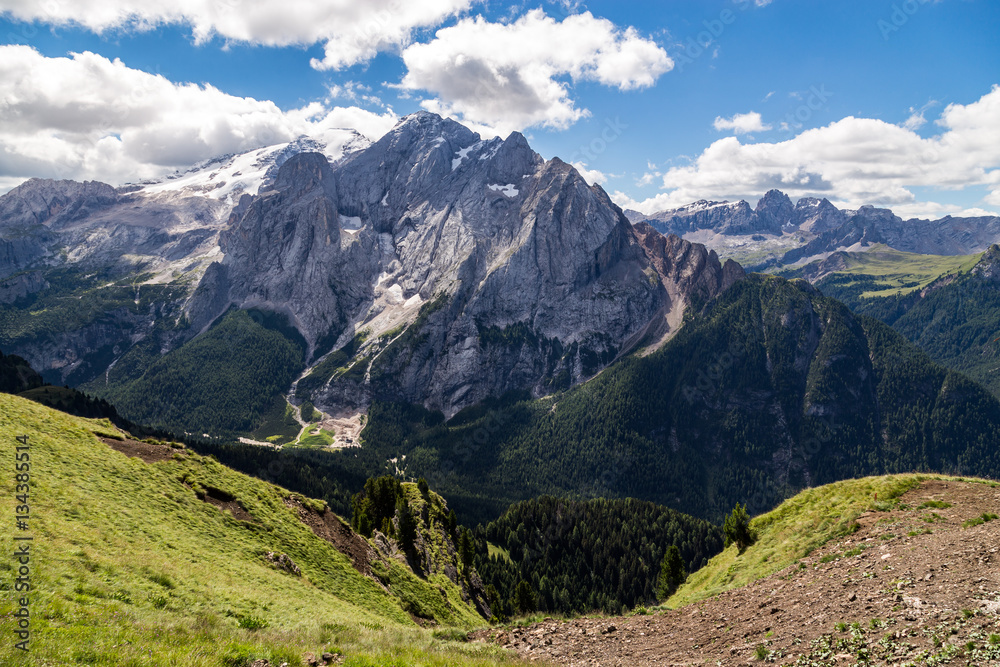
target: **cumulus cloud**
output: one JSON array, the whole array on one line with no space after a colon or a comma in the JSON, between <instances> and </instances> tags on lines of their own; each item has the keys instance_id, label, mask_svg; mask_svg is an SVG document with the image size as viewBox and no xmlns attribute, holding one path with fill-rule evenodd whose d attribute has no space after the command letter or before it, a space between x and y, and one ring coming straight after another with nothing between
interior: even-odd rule
<instances>
[{"instance_id":1,"label":"cumulus cloud","mask_svg":"<svg viewBox=\"0 0 1000 667\"><path fill-rule=\"evenodd\" d=\"M380 51L403 47L408 43L414 29L432 27L468 9L474 0L423 0L419 2L404 0L285 0L278 2L267 0L179 0L175 2L161 2L153 0L74 0L70 2L40 2L36 0L0 0L0 11L22 20L36 20L55 25L78 25L99 33L115 29L148 30L161 25L178 24L190 26L196 41L203 42L217 35L227 40L272 46L324 44L325 56L312 62L316 69L339 69L370 60Z\"/></svg>"},{"instance_id":2,"label":"cumulus cloud","mask_svg":"<svg viewBox=\"0 0 1000 667\"><path fill-rule=\"evenodd\" d=\"M457 118L486 133L501 134L534 126L564 129L589 113L571 98L567 76L572 82L593 81L625 91L652 86L659 76L673 68L673 63L663 48L631 28L622 29L587 12L571 15L558 22L540 10L531 10L512 23L492 23L481 17L463 19L453 26L438 30L432 41L408 46L402 54L407 71L400 85L401 89L428 92L435 96L422 102L425 109Z\"/></svg>"},{"instance_id":3,"label":"cumulus cloud","mask_svg":"<svg viewBox=\"0 0 1000 667\"><path fill-rule=\"evenodd\" d=\"M391 110L379 115L356 107L327 107L317 102L284 112L272 102L228 95L209 85L171 82L162 76L128 68L123 62L87 52L49 59L26 45L0 46L0 150L0 182L10 185L29 176L100 180L116 183L158 175L208 158L288 141L305 133L320 138L335 128L350 127L376 140L398 120Z\"/></svg>"},{"instance_id":4,"label":"cumulus cloud","mask_svg":"<svg viewBox=\"0 0 1000 667\"><path fill-rule=\"evenodd\" d=\"M623 193L617 201L647 212L680 206L699 199L753 199L772 188L779 188L793 197L818 196L851 207L869 204L888 206L910 215L958 212L957 208L918 201L911 188L918 187L960 190L984 186L989 192L982 204L1000 206L1000 85L971 104L949 104L935 122L940 133L924 139L912 129L876 119L848 117L823 127L806 130L786 141L771 143L743 143L736 137L723 138L711 144L690 165L674 167L663 173L663 193L643 202L630 201Z\"/></svg>"},{"instance_id":5,"label":"cumulus cloud","mask_svg":"<svg viewBox=\"0 0 1000 667\"><path fill-rule=\"evenodd\" d=\"M589 185L601 184L607 181L609 176L598 170L594 169L589 169L586 162L571 162L572 165L580 174Z\"/></svg>"},{"instance_id":6,"label":"cumulus cloud","mask_svg":"<svg viewBox=\"0 0 1000 667\"><path fill-rule=\"evenodd\" d=\"M736 134L746 134L754 132L766 131L772 129L771 125L764 124L760 113L751 111L743 114L737 114L730 118L717 117L713 124L714 128L719 131L732 130Z\"/></svg>"}]
</instances>

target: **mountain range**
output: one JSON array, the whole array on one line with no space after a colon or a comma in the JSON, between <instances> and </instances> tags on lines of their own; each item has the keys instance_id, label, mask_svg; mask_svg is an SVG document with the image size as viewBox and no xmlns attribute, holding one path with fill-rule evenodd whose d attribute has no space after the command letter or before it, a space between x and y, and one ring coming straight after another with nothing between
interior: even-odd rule
<instances>
[{"instance_id":1,"label":"mountain range","mask_svg":"<svg viewBox=\"0 0 1000 667\"><path fill-rule=\"evenodd\" d=\"M867 205L854 210L837 208L827 199L803 198L794 203L780 190L770 190L761 197L753 209L746 201L732 202L699 201L680 208L645 215L631 210L625 212L632 222L643 221L665 234L673 234L704 242L722 255L740 258L750 270L764 270L823 258L830 253L842 250L862 250L880 243L904 252L938 255L964 255L981 252L1000 240L1000 216L946 217L937 220L900 218L889 209Z\"/></svg>"},{"instance_id":2,"label":"mountain range","mask_svg":"<svg viewBox=\"0 0 1000 667\"><path fill-rule=\"evenodd\" d=\"M858 315L803 281L749 274L691 237L776 239L809 247L903 243L905 223L883 209L838 210L825 200L791 200L773 190L757 206L698 203L679 212L633 220L568 164L539 157L520 134L486 140L457 123L423 111L407 117L375 144L349 133L330 146L309 139L212 161L170 179L115 188L97 183L31 180L0 198L0 238L6 259L0 276L0 350L23 357L50 382L75 385L112 403L125 419L196 438L221 460L248 471L289 462L282 482L346 510L352 488L386 469L407 477L426 476L465 517L493 519L511 502L549 493L644 498L715 521L738 500L760 511L803 487L856 475L915 470L996 476L1000 403L975 382L939 366L884 323ZM981 243L997 220L942 224L938 242ZM968 239L953 230L973 225ZM304 447L316 455L294 460Z\"/></svg>"},{"instance_id":3,"label":"mountain range","mask_svg":"<svg viewBox=\"0 0 1000 667\"><path fill-rule=\"evenodd\" d=\"M655 346L677 331L689 300L710 300L744 274L735 262L723 263L703 246L666 238L643 226L633 226L600 188L589 186L570 164L538 157L520 134L486 141L462 126L425 112L409 116L377 143L363 148L356 137L333 163L309 141L210 164L172 181L114 189L104 184L30 181L0 198L0 233L12 259L1 267L12 325L4 328L1 344L22 355L53 381L88 385L94 390L140 378L151 358L176 349L211 327L232 307L280 312L304 340L303 369L314 373L327 354L355 341L353 372L345 382L331 383L336 367L312 376L306 397L322 409L364 409L373 396L407 399L452 414L487 397L529 387L538 396L583 380L640 344ZM495 341L525 335L534 343L509 356ZM52 308L71 310L54 322L42 322ZM256 195L243 190L247 182L259 183Z\"/></svg>"}]
</instances>

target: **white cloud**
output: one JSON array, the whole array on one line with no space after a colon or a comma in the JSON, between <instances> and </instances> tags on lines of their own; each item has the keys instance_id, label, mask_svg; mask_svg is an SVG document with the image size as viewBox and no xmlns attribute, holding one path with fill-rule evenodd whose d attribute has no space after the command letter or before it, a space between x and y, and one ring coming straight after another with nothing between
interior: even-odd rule
<instances>
[{"instance_id":1,"label":"white cloud","mask_svg":"<svg viewBox=\"0 0 1000 667\"><path fill-rule=\"evenodd\" d=\"M651 172L646 172L637 180L636 185L639 187L644 187L653 183L655 179L662 176L661 172L657 171Z\"/></svg>"},{"instance_id":2,"label":"white cloud","mask_svg":"<svg viewBox=\"0 0 1000 667\"><path fill-rule=\"evenodd\" d=\"M501 135L535 125L563 129L590 113L572 100L566 76L574 82L593 81L625 91L652 86L659 76L673 68L673 62L662 47L638 34L634 28L621 29L606 19L597 18L587 12L556 21L541 10L532 10L511 23L492 23L480 17L460 20L456 25L438 30L433 41L407 46L402 55L408 71L402 81L401 89L429 91L434 97L421 103L428 110L460 119L476 129Z\"/></svg>"},{"instance_id":3,"label":"white cloud","mask_svg":"<svg viewBox=\"0 0 1000 667\"><path fill-rule=\"evenodd\" d=\"M572 165L580 174L589 185L601 184L607 181L609 176L598 170L588 168L586 162L571 162Z\"/></svg>"},{"instance_id":4,"label":"white cloud","mask_svg":"<svg viewBox=\"0 0 1000 667\"><path fill-rule=\"evenodd\" d=\"M53 25L79 25L98 33L116 29L147 30L166 24L189 25L197 42L203 42L217 35L227 40L272 46L324 44L325 58L313 60L313 66L319 69L338 69L368 61L380 51L403 47L408 43L414 29L436 26L446 19L467 10L474 0L422 0L418 2L403 0L281 0L178 0L172 3L149 0L74 0L67 2L28 0L0 0L0 10L22 20L36 20Z\"/></svg>"},{"instance_id":5,"label":"white cloud","mask_svg":"<svg viewBox=\"0 0 1000 667\"><path fill-rule=\"evenodd\" d=\"M0 182L6 183L31 176L100 180L117 183L158 175L215 156L281 143L306 133L321 138L336 127L350 127L375 140L397 121L391 110L380 115L355 107L329 107L316 103L284 112L272 102L228 95L211 86L171 82L164 77L129 68L123 62L87 52L64 58L47 58L28 46L0 46L0 147Z\"/></svg>"},{"instance_id":6,"label":"white cloud","mask_svg":"<svg viewBox=\"0 0 1000 667\"><path fill-rule=\"evenodd\" d=\"M784 142L743 144L735 137L723 138L711 144L689 165L671 168L663 175L664 192L645 202L630 202L637 210L652 211L650 207L671 208L700 199L753 199L772 188L779 188L794 198L806 196L826 197L850 207L871 204L893 207L906 215L958 213L964 208L919 201L910 188L919 187L961 190L972 187L985 187L991 192L982 201L987 206L1000 206L1000 86L994 86L991 91L969 105L950 104L936 121L940 134L924 139L914 131L881 120L849 117L826 126L807 130Z\"/></svg>"},{"instance_id":7,"label":"white cloud","mask_svg":"<svg viewBox=\"0 0 1000 667\"><path fill-rule=\"evenodd\" d=\"M918 112L913 112L902 125L902 127L908 130L914 131L924 126L926 123L923 110Z\"/></svg>"},{"instance_id":8,"label":"white cloud","mask_svg":"<svg viewBox=\"0 0 1000 667\"><path fill-rule=\"evenodd\" d=\"M719 131L733 130L735 134L746 134L750 133L770 130L773 126L764 124L762 120L761 114L752 111L744 114L737 114L728 119L721 117L717 117L713 124L714 128Z\"/></svg>"}]
</instances>

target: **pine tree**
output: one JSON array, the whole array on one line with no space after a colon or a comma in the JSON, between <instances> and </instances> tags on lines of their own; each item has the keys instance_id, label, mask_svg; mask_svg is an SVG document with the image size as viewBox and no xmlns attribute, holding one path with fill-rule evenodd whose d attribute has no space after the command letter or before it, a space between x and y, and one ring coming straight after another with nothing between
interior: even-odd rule
<instances>
[{"instance_id":1,"label":"pine tree","mask_svg":"<svg viewBox=\"0 0 1000 667\"><path fill-rule=\"evenodd\" d=\"M414 547L417 534L417 528L416 521L411 510L406 500L401 498L397 504L397 509L399 529L399 541L404 552L410 554Z\"/></svg>"},{"instance_id":2,"label":"pine tree","mask_svg":"<svg viewBox=\"0 0 1000 667\"><path fill-rule=\"evenodd\" d=\"M515 606L520 613L525 614L535 611L537 602L536 597L529 583L522 579L517 586L515 593L515 598L514 602Z\"/></svg>"},{"instance_id":3,"label":"pine tree","mask_svg":"<svg viewBox=\"0 0 1000 667\"><path fill-rule=\"evenodd\" d=\"M681 556L680 551L677 546L671 545L667 550L662 560L660 573L658 581L658 597L662 600L669 598L686 579L687 576Z\"/></svg>"},{"instance_id":4,"label":"pine tree","mask_svg":"<svg viewBox=\"0 0 1000 667\"><path fill-rule=\"evenodd\" d=\"M756 534L750 528L750 518L744 505L737 504L725 521L723 529L725 534L725 546L735 543L737 545L740 555L745 549L756 541Z\"/></svg>"}]
</instances>

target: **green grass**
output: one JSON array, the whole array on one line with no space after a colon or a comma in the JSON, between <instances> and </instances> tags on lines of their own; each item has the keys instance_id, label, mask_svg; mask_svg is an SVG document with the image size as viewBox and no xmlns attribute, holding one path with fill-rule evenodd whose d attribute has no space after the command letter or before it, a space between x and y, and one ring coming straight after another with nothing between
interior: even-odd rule
<instances>
[{"instance_id":1,"label":"green grass","mask_svg":"<svg viewBox=\"0 0 1000 667\"><path fill-rule=\"evenodd\" d=\"M460 590L442 575L422 581L396 560L384 567L391 591L357 572L345 556L312 533L285 504L289 492L235 472L209 459L179 449L172 459L149 465L114 451L94 437L93 432L114 433L110 423L70 417L21 398L0 394L0 444L11 452L17 435L28 434L31 443L32 627L31 654L14 650L6 626L14 607L10 559L0 560L0 615L4 625L0 664L193 665L247 664L248 656L299 665L304 651L320 652L332 644L342 648L349 664L443 665L488 665L506 660L497 648L441 642L415 626L407 609L434 616L440 624L468 628L483 622L460 598ZM195 490L212 487L234 497L254 518L243 522L198 498ZM1 516L13 518L15 506L13 472L0 474ZM287 554L301 570L300 577L272 567L263 555L270 551ZM13 521L3 520L0 529L5 544L12 545Z\"/></svg>"},{"instance_id":2,"label":"green grass","mask_svg":"<svg viewBox=\"0 0 1000 667\"><path fill-rule=\"evenodd\" d=\"M326 448L333 444L334 439L333 435L330 431L323 429L318 429L318 433L312 436L313 427L310 426L306 428L307 435L302 436L299 441L298 446L307 447L313 447Z\"/></svg>"},{"instance_id":3,"label":"green grass","mask_svg":"<svg viewBox=\"0 0 1000 667\"><path fill-rule=\"evenodd\" d=\"M958 256L927 255L903 252L880 245L866 252L844 252L848 267L834 273L841 275L872 276L876 278L876 289L870 289L861 293L862 298L882 297L907 294L925 287L938 278L944 275L967 272L977 263L982 254ZM847 287L850 283L843 283L842 287Z\"/></svg>"},{"instance_id":4,"label":"green grass","mask_svg":"<svg viewBox=\"0 0 1000 667\"><path fill-rule=\"evenodd\" d=\"M488 555L490 557L497 557L509 562L513 562L508 551L502 547L487 541Z\"/></svg>"},{"instance_id":5,"label":"green grass","mask_svg":"<svg viewBox=\"0 0 1000 667\"><path fill-rule=\"evenodd\" d=\"M734 544L710 560L707 566L690 575L688 579L667 602L667 607L676 608L745 585L786 568L832 539L856 531L856 519L865 511L872 509L875 495L883 501L889 501L916 487L923 478L915 475L897 475L844 481L804 491L784 502L774 510L753 519L750 526L758 533L758 540L740 556Z\"/></svg>"},{"instance_id":6,"label":"green grass","mask_svg":"<svg viewBox=\"0 0 1000 667\"><path fill-rule=\"evenodd\" d=\"M929 500L921 504L917 509L933 508L938 509L946 509L952 507L952 504L944 501L933 500Z\"/></svg>"},{"instance_id":7,"label":"green grass","mask_svg":"<svg viewBox=\"0 0 1000 667\"><path fill-rule=\"evenodd\" d=\"M980 516L963 521L962 526L963 529L980 525L999 518L997 514L989 513L982 513Z\"/></svg>"}]
</instances>

